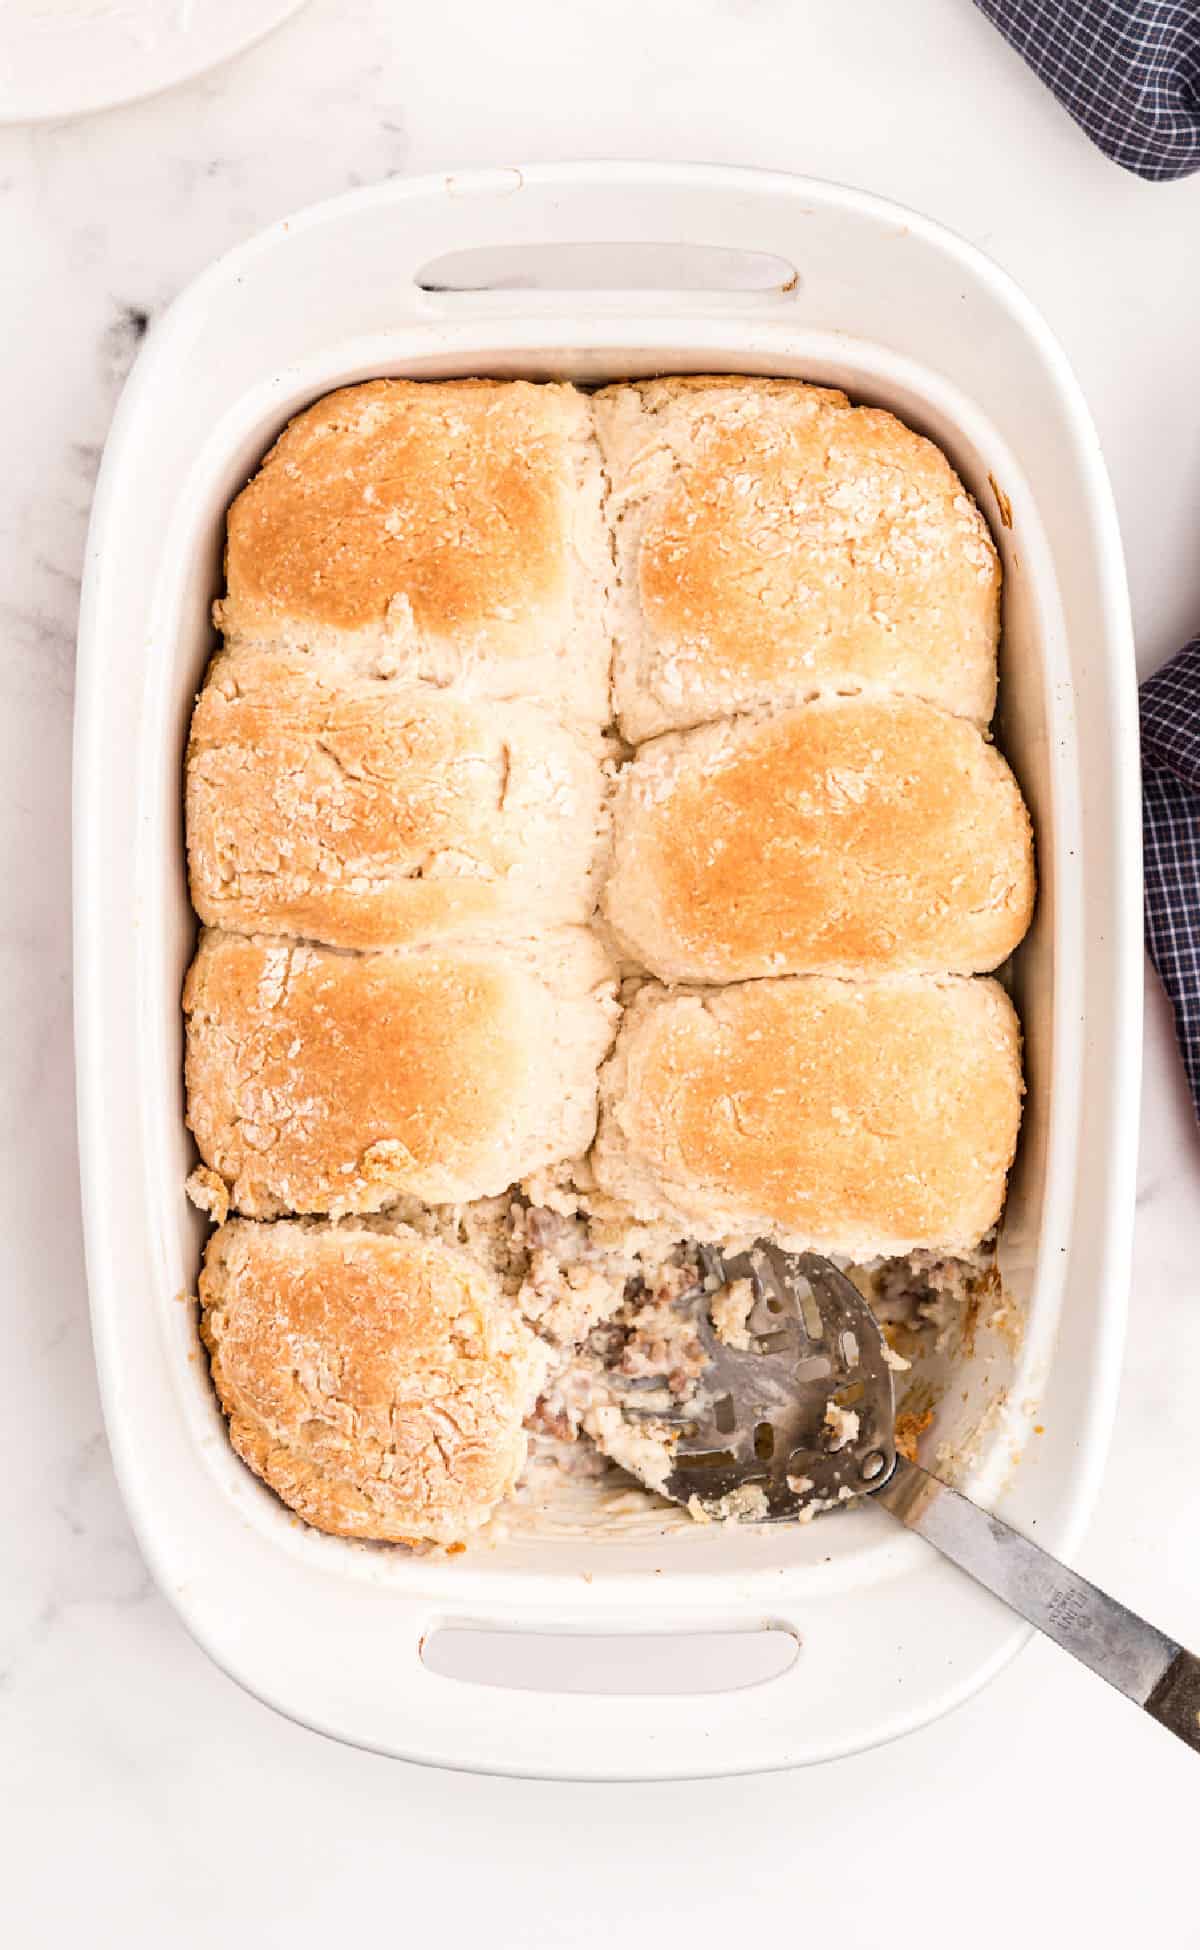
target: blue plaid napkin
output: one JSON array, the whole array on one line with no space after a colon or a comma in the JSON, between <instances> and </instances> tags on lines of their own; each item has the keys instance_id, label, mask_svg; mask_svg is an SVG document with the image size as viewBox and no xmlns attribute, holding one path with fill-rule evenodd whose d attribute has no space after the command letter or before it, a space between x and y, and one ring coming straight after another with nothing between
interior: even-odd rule
<instances>
[{"instance_id":1,"label":"blue plaid napkin","mask_svg":"<svg viewBox=\"0 0 1200 1950\"><path fill-rule=\"evenodd\" d=\"M1198 636L1141 687L1145 912L1147 947L1173 1007L1177 1035L1193 1100L1200 1117L1200 640Z\"/></svg>"},{"instance_id":2,"label":"blue plaid napkin","mask_svg":"<svg viewBox=\"0 0 1200 1950\"><path fill-rule=\"evenodd\" d=\"M1200 167L1200 0L975 0L979 7L1043 80L1086 133L1113 160L1144 178L1160 181L1183 177Z\"/></svg>"},{"instance_id":3,"label":"blue plaid napkin","mask_svg":"<svg viewBox=\"0 0 1200 1950\"><path fill-rule=\"evenodd\" d=\"M1098 146L1113 160L1149 180L1176 179L1200 168L1200 0L974 0ZM1193 1103L1200 1118L1200 636L1141 687L1141 713L1146 936L1149 953L1170 1000Z\"/></svg>"}]
</instances>

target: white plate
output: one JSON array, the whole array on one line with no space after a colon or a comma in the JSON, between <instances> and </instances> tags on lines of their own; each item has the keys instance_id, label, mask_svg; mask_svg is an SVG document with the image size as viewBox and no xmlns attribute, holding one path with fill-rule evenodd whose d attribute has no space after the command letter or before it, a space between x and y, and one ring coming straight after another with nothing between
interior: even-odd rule
<instances>
[{"instance_id":1,"label":"white plate","mask_svg":"<svg viewBox=\"0 0 1200 1950\"><path fill-rule=\"evenodd\" d=\"M299 10L305 0L2 0L0 30L0 124L31 123L94 112L149 96L192 78L241 52Z\"/></svg>"},{"instance_id":2,"label":"white plate","mask_svg":"<svg viewBox=\"0 0 1200 1950\"><path fill-rule=\"evenodd\" d=\"M199 277L150 332L115 419L96 492L79 627L75 782L76 987L81 1166L95 1345L113 1459L147 1562L201 1644L250 1690L297 1719L346 1740L417 1760L534 1775L639 1778L735 1772L819 1760L887 1739L944 1711L983 1683L1028 1636L1019 1620L879 1511L758 1529L707 1527L509 1543L449 1560L354 1546L307 1530L238 1462L217 1410L190 1308L204 1229L181 1189L193 1155L182 1121L180 984L196 937L184 873L180 768L194 692L210 649L226 507L290 414L332 387L372 374L612 377L687 370L802 374L887 406L940 441L992 518L1006 569L1001 734L1035 813L1041 883L1037 918L1014 972L1027 1038L1028 1112L1001 1240L1006 1278L1028 1318L1020 1350L981 1330L929 1437L957 1449L985 1407L992 1411L968 1487L1054 1551L1069 1557L1095 1492L1115 1400L1131 1242L1142 970L1136 695L1130 621L1115 512L1094 432L1070 370L1038 315L997 267L935 225L879 200L819 182L715 167L603 164L388 181L279 222ZM800 1646L786 1673L736 1692L608 1697L471 1685L423 1662L426 1637L446 1622L485 1632L704 1633L779 1625ZM572 244L567 290L541 288L529 265L505 264L505 290L473 289L467 250ZM679 244L707 246L697 277L680 290ZM603 289L588 290L580 246L603 246ZM753 277L729 289L729 252L754 254ZM636 245L625 289L612 246ZM783 259L787 276L761 278L762 259Z\"/></svg>"}]
</instances>

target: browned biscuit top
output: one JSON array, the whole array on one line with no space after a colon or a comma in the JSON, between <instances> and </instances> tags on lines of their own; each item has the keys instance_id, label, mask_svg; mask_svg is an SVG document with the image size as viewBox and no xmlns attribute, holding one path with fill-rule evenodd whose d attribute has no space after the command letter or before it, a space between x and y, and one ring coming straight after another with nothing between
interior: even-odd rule
<instances>
[{"instance_id":1,"label":"browned biscuit top","mask_svg":"<svg viewBox=\"0 0 1200 1950\"><path fill-rule=\"evenodd\" d=\"M568 601L570 458L574 397L565 390L476 380L437 384L382 379L331 393L292 421L229 512L225 624L233 633L260 632L274 619L290 618L354 630L385 622L394 603L407 610L418 633L505 638Z\"/></svg>"},{"instance_id":2,"label":"browned biscuit top","mask_svg":"<svg viewBox=\"0 0 1200 1950\"><path fill-rule=\"evenodd\" d=\"M725 982L772 974L976 973L995 967L1011 953L1029 925L1034 889L1031 827L1019 789L1005 761L972 724L914 700L847 699L812 703L765 718L729 720L645 744L623 774L615 807L615 865L604 892L605 910L626 951L663 980Z\"/></svg>"},{"instance_id":3,"label":"browned biscuit top","mask_svg":"<svg viewBox=\"0 0 1200 1950\"><path fill-rule=\"evenodd\" d=\"M202 1331L211 1356L214 1382L238 1453L301 1517L322 1530L349 1537L451 1544L471 1534L512 1486L526 1455L521 1421L532 1405L545 1361L542 1350L481 1269L464 1254L399 1227L392 1234L291 1222L264 1225L232 1220L210 1238L200 1282Z\"/></svg>"}]
</instances>

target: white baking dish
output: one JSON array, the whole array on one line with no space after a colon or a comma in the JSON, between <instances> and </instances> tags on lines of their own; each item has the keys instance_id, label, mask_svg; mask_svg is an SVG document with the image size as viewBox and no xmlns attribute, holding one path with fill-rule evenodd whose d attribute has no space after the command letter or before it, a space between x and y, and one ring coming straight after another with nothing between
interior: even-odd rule
<instances>
[{"instance_id":1,"label":"white baking dish","mask_svg":"<svg viewBox=\"0 0 1200 1950\"><path fill-rule=\"evenodd\" d=\"M1050 1548L1070 1556L1095 1491L1115 1396L1130 1245L1140 1036L1140 867L1134 669L1119 537L1101 456L1076 384L1041 320L996 267L936 226L873 198L816 182L720 168L586 165L387 182L284 221L217 263L155 325L121 403L103 463L89 542L80 634L75 791L77 1028L83 1192L96 1351L114 1460L146 1559L189 1628L226 1671L287 1714L343 1739L417 1760L525 1774L626 1778L732 1772L814 1761L887 1739L962 1700L1012 1655L1026 1628L875 1510L800 1527L532 1540L445 1560L350 1546L304 1529L246 1472L230 1450L198 1349L191 1306L203 1228L182 1194L192 1155L182 1122L180 984L195 935L183 870L179 769L191 701L208 650L225 506L288 415L332 386L371 374L571 376L584 382L684 369L808 375L891 407L944 444L992 520L1007 568L1002 737L1033 805L1040 845L1041 904L1014 977L1028 1032L1029 1114L1002 1243L1007 1280L1027 1313L1020 1356L984 1335L934 1434L959 1451L987 1409L968 1484ZM522 1631L698 1632L780 1625L800 1642L787 1673L750 1689L698 1696L514 1692L443 1677L421 1662L426 1635L446 1622ZM723 284L746 251L757 289L587 290L588 256L564 259L570 290L427 291L417 277L431 260L475 246L605 245L604 266L629 262L641 287L658 246L662 281ZM694 259L665 245L715 246Z\"/></svg>"}]
</instances>

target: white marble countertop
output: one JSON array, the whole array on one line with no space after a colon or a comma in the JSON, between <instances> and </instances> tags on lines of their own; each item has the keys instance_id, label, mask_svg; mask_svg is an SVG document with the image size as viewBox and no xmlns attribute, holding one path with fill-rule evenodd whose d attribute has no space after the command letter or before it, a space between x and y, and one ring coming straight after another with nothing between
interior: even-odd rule
<instances>
[{"instance_id":1,"label":"white marble countertop","mask_svg":"<svg viewBox=\"0 0 1200 1950\"><path fill-rule=\"evenodd\" d=\"M884 191L965 232L1018 277L1059 333L1097 416L1123 520L1144 670L1200 628L1200 181L1149 187L1119 172L1092 149L965 0L528 0L521 13L471 0L403 10L382 0L318 0L238 63L163 98L70 125L0 133L5 439L0 481L0 830L6 898L0 930L0 1281L7 1386L0 1477L0 1929L13 1947L76 1942L321 1945L367 1931L461 1943L594 1945L631 1920L703 1943L740 1940L774 1922L855 1950L907 1929L937 1950L944 1944L1200 1942L1193 1895L1197 1762L1103 1686L1040 1643L955 1716L879 1753L785 1777L623 1789L502 1782L418 1770L323 1743L240 1694L190 1642L143 1569L109 1467L93 1375L78 1217L71 1071L68 817L73 638L85 523L99 448L142 325L215 253L292 207L394 171L563 156L701 157L806 171ZM1117 1440L1081 1568L1200 1648L1200 1517L1191 1393L1200 1388L1200 1147L1160 996L1150 985L1131 1327Z\"/></svg>"}]
</instances>

